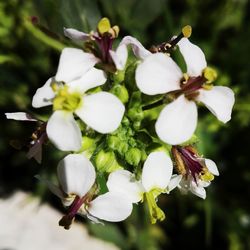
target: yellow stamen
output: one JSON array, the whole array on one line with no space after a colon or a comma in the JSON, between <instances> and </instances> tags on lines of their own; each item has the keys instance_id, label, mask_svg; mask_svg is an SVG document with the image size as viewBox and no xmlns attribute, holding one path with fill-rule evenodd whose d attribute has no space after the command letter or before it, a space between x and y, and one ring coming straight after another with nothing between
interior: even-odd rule
<instances>
[{"instance_id":1,"label":"yellow stamen","mask_svg":"<svg viewBox=\"0 0 250 250\"><path fill-rule=\"evenodd\" d=\"M113 38L117 38L119 34L120 28L119 30L119 26L116 25L111 28L110 29L108 32L112 35Z\"/></svg>"},{"instance_id":2,"label":"yellow stamen","mask_svg":"<svg viewBox=\"0 0 250 250\"><path fill-rule=\"evenodd\" d=\"M207 83L211 83L211 82L215 81L216 77L217 79L217 74L216 70L210 67L206 67L203 71L203 76L207 79Z\"/></svg>"},{"instance_id":3,"label":"yellow stamen","mask_svg":"<svg viewBox=\"0 0 250 250\"><path fill-rule=\"evenodd\" d=\"M189 38L191 36L192 32L192 27L189 25L187 25L182 28L182 33L185 38Z\"/></svg>"},{"instance_id":4,"label":"yellow stamen","mask_svg":"<svg viewBox=\"0 0 250 250\"><path fill-rule=\"evenodd\" d=\"M105 17L103 18L99 21L97 28L98 28L98 31L101 35L107 32L109 32L109 31L111 28L110 22L108 18Z\"/></svg>"},{"instance_id":5,"label":"yellow stamen","mask_svg":"<svg viewBox=\"0 0 250 250\"><path fill-rule=\"evenodd\" d=\"M200 179L207 182L212 181L214 179L214 175L210 172L209 172L207 168L204 168L201 174Z\"/></svg>"},{"instance_id":6,"label":"yellow stamen","mask_svg":"<svg viewBox=\"0 0 250 250\"><path fill-rule=\"evenodd\" d=\"M180 154L176 148L174 147L172 147L172 153L174 157L176 170L177 170L179 174L184 175L186 174L186 170L184 162Z\"/></svg>"},{"instance_id":7,"label":"yellow stamen","mask_svg":"<svg viewBox=\"0 0 250 250\"><path fill-rule=\"evenodd\" d=\"M57 92L56 96L53 100L53 108L54 110L58 110L75 111L81 104L82 106L82 97L80 93L70 93L67 86L64 85L64 86L60 88Z\"/></svg>"},{"instance_id":8,"label":"yellow stamen","mask_svg":"<svg viewBox=\"0 0 250 250\"><path fill-rule=\"evenodd\" d=\"M180 83L185 84L186 84L189 78L189 75L186 73L184 73L183 76L182 82Z\"/></svg>"},{"instance_id":9,"label":"yellow stamen","mask_svg":"<svg viewBox=\"0 0 250 250\"><path fill-rule=\"evenodd\" d=\"M55 93L58 89L58 84L56 82L52 82L50 86L51 86L52 89Z\"/></svg>"}]
</instances>

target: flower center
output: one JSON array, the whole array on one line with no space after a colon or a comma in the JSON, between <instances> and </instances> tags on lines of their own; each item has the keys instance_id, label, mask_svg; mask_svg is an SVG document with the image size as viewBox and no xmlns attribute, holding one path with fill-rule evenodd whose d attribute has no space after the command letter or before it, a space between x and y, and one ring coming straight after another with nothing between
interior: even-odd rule
<instances>
[{"instance_id":1,"label":"flower center","mask_svg":"<svg viewBox=\"0 0 250 250\"><path fill-rule=\"evenodd\" d=\"M55 90L56 94L55 98L53 100L53 109L56 110L62 110L74 112L80 105L82 105L82 99L83 99L81 94L76 92L71 93L69 90L69 87L66 85L62 85L64 86L60 86ZM55 88L52 87L54 91Z\"/></svg>"},{"instance_id":2,"label":"flower center","mask_svg":"<svg viewBox=\"0 0 250 250\"><path fill-rule=\"evenodd\" d=\"M198 178L204 181L210 181L214 179L214 177L209 171L205 164L205 162L203 158L199 157L196 151L193 147L189 146L183 147L177 146L173 146L171 150L175 160L177 170L179 173L187 178L190 174L196 183L197 183L197 178Z\"/></svg>"},{"instance_id":3,"label":"flower center","mask_svg":"<svg viewBox=\"0 0 250 250\"><path fill-rule=\"evenodd\" d=\"M59 225L64 227L66 230L70 229L71 224L72 224L77 213L81 207L88 199L88 195L86 195L81 198L78 196L76 196L69 210L68 214L63 216L61 220L59 221Z\"/></svg>"}]
</instances>

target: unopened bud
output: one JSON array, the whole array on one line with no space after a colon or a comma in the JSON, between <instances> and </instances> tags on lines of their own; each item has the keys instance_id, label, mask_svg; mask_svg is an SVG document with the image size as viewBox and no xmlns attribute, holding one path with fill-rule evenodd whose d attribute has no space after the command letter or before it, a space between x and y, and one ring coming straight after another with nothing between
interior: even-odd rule
<instances>
[{"instance_id":1,"label":"unopened bud","mask_svg":"<svg viewBox=\"0 0 250 250\"><path fill-rule=\"evenodd\" d=\"M116 83L120 83L124 81L125 74L125 70L118 70L113 76L114 82Z\"/></svg>"},{"instance_id":2,"label":"unopened bud","mask_svg":"<svg viewBox=\"0 0 250 250\"><path fill-rule=\"evenodd\" d=\"M83 147L80 149L84 151L89 149L94 145L95 141L95 140L89 137L85 136L82 138L82 146Z\"/></svg>"},{"instance_id":3,"label":"unopened bud","mask_svg":"<svg viewBox=\"0 0 250 250\"><path fill-rule=\"evenodd\" d=\"M117 84L118 85L116 85L111 89L111 93L112 93L120 99L124 104L128 102L129 96L128 92L125 86Z\"/></svg>"},{"instance_id":4,"label":"unopened bud","mask_svg":"<svg viewBox=\"0 0 250 250\"><path fill-rule=\"evenodd\" d=\"M131 120L134 121L141 121L144 117L143 110L142 112L141 108L133 108L134 109L131 109L128 111L128 115Z\"/></svg>"},{"instance_id":5,"label":"unopened bud","mask_svg":"<svg viewBox=\"0 0 250 250\"><path fill-rule=\"evenodd\" d=\"M107 143L110 149L115 150L118 146L120 142L119 138L116 136L109 136L107 140Z\"/></svg>"},{"instance_id":6,"label":"unopened bud","mask_svg":"<svg viewBox=\"0 0 250 250\"><path fill-rule=\"evenodd\" d=\"M129 164L134 166L138 166L139 163L141 159L141 151L137 148L132 148L128 150L125 154L125 159Z\"/></svg>"},{"instance_id":7,"label":"unopened bud","mask_svg":"<svg viewBox=\"0 0 250 250\"><path fill-rule=\"evenodd\" d=\"M98 171L103 172L112 172L116 170L121 168L121 167L116 160L115 153L112 151L105 152L104 150L101 150L97 155L95 159L95 164Z\"/></svg>"}]
</instances>

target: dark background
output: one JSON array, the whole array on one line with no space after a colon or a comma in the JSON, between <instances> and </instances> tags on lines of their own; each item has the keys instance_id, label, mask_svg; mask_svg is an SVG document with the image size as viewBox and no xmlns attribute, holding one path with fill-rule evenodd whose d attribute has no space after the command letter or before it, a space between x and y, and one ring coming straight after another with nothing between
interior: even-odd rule
<instances>
[{"instance_id":1,"label":"dark background","mask_svg":"<svg viewBox=\"0 0 250 250\"><path fill-rule=\"evenodd\" d=\"M169 196L163 196L159 203L166 213L166 220L153 226L148 221L143 209L135 208L132 216L125 223L109 224L105 227L88 224L90 232L98 237L113 242L123 249L226 249L235 250L250 249L250 166L249 162L250 140L250 2L246 0L206 0L202 1L188 0L102 0L64 0L41 0L27 1L10 0L0 2L0 107L1 111L0 138L0 196L7 197L17 190L29 191L63 211L59 201L48 192L44 187L39 185L33 176L39 173L50 176L55 173L57 162L61 155L50 145L45 149L43 162L40 166L33 160L28 161L25 156L25 149L17 150L10 146L10 141L15 138L25 145L34 129L34 124L14 121L6 121L3 112L26 111L34 112L31 107L31 99L36 89L55 73L61 49L70 42L63 37L63 27L71 27L86 31L94 29L99 19L104 16L109 17L112 23L120 26L120 37L127 35L135 36L148 48L153 44L158 44L171 38L174 34L178 34L184 25L189 24L193 27L192 41L201 47L205 53L209 65L215 67L220 75L216 84L230 86L236 92L236 101L231 121L225 125L221 124L204 107L199 109L199 124L198 134L201 140L199 147L203 154L217 163L220 175L207 190L207 197L205 201L191 195L183 196L176 190ZM30 16L37 16L40 24L48 30L44 33L30 23Z\"/></svg>"}]
</instances>

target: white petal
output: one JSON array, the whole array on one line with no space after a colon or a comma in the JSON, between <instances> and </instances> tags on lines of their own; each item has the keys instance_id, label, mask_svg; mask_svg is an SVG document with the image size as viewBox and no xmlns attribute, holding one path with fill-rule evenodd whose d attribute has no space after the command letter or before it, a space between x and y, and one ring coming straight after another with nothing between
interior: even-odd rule
<instances>
[{"instance_id":1,"label":"white petal","mask_svg":"<svg viewBox=\"0 0 250 250\"><path fill-rule=\"evenodd\" d=\"M64 28L64 35L69 38L75 41L85 41L90 39L90 35L87 33L82 32L72 28Z\"/></svg>"},{"instance_id":2,"label":"white petal","mask_svg":"<svg viewBox=\"0 0 250 250\"><path fill-rule=\"evenodd\" d=\"M205 188L201 187L203 186L197 185L193 180L190 186L190 191L197 196L203 199L207 198L206 197L206 192Z\"/></svg>"},{"instance_id":3,"label":"white petal","mask_svg":"<svg viewBox=\"0 0 250 250\"><path fill-rule=\"evenodd\" d=\"M58 69L55 78L58 81L62 81L68 83L79 78L83 75L97 63L99 59L98 59L92 54L83 52L82 50L74 48L64 48L62 52L60 57Z\"/></svg>"},{"instance_id":4,"label":"white petal","mask_svg":"<svg viewBox=\"0 0 250 250\"><path fill-rule=\"evenodd\" d=\"M91 188L93 185L95 181L96 175L95 170L92 164L86 157L81 154L68 154L64 159L60 161L57 168L58 178L62 188L63 189L65 193L78 195L79 197L83 197Z\"/></svg>"},{"instance_id":5,"label":"white petal","mask_svg":"<svg viewBox=\"0 0 250 250\"><path fill-rule=\"evenodd\" d=\"M40 88L38 88L34 96L33 97L32 101L32 105L34 108L38 108L50 105L52 104L52 100L55 96L55 94L51 87L51 84L53 80L53 78L49 78L45 84Z\"/></svg>"},{"instance_id":6,"label":"white petal","mask_svg":"<svg viewBox=\"0 0 250 250\"><path fill-rule=\"evenodd\" d=\"M137 67L136 72L136 83L139 89L145 94L151 95L160 94L166 93L175 90L180 89L180 80L182 76L182 72L175 62L168 56L162 53L157 53L149 56Z\"/></svg>"},{"instance_id":7,"label":"white petal","mask_svg":"<svg viewBox=\"0 0 250 250\"><path fill-rule=\"evenodd\" d=\"M142 44L135 38L130 36L125 36L122 40L120 44L121 45L123 44L127 46L127 45L131 45L133 51L136 57L141 58L139 59L144 59L151 54L152 54L151 52L144 48Z\"/></svg>"},{"instance_id":8,"label":"white petal","mask_svg":"<svg viewBox=\"0 0 250 250\"><path fill-rule=\"evenodd\" d=\"M37 121L37 119L33 118L30 114L23 112L15 112L11 113L5 113L7 119L10 119L20 121Z\"/></svg>"},{"instance_id":9,"label":"white petal","mask_svg":"<svg viewBox=\"0 0 250 250\"><path fill-rule=\"evenodd\" d=\"M193 177L191 177L187 179L185 178L187 177L183 178L182 178L178 186L178 187L180 190L182 194L187 194L190 188L191 178Z\"/></svg>"},{"instance_id":10,"label":"white petal","mask_svg":"<svg viewBox=\"0 0 250 250\"><path fill-rule=\"evenodd\" d=\"M47 125L46 129L48 137L53 144L59 149L63 151L77 151L81 148L81 144L82 138L80 129L71 112L59 111L55 111L49 119Z\"/></svg>"},{"instance_id":11,"label":"white petal","mask_svg":"<svg viewBox=\"0 0 250 250\"><path fill-rule=\"evenodd\" d=\"M210 172L214 175L219 176L219 172L215 162L209 159L205 159L205 164L207 167L209 171Z\"/></svg>"},{"instance_id":12,"label":"white petal","mask_svg":"<svg viewBox=\"0 0 250 250\"><path fill-rule=\"evenodd\" d=\"M197 122L197 109L196 104L192 101L187 100L183 94L174 101L166 106L161 112L158 118L155 126L157 134L161 140L169 144L174 145L180 144L190 139L196 128Z\"/></svg>"},{"instance_id":13,"label":"white petal","mask_svg":"<svg viewBox=\"0 0 250 250\"><path fill-rule=\"evenodd\" d=\"M197 181L199 186L201 187L205 187L204 188L209 186L211 183L210 181L205 181L197 179L199 180Z\"/></svg>"},{"instance_id":14,"label":"white petal","mask_svg":"<svg viewBox=\"0 0 250 250\"><path fill-rule=\"evenodd\" d=\"M89 95L84 97L83 103L82 107L75 111L76 114L89 126L93 129L100 133L109 133L115 131L119 126L123 116L125 110L124 106L120 100L114 95L107 92L97 92L99 93Z\"/></svg>"},{"instance_id":15,"label":"white petal","mask_svg":"<svg viewBox=\"0 0 250 250\"><path fill-rule=\"evenodd\" d=\"M73 91L81 92L83 93L92 88L102 85L106 82L107 77L104 71L94 68L92 68L86 72L82 77L76 80L67 83L68 86L70 86L70 90Z\"/></svg>"},{"instance_id":16,"label":"white petal","mask_svg":"<svg viewBox=\"0 0 250 250\"><path fill-rule=\"evenodd\" d=\"M124 44L122 44L117 47L116 51L114 51L110 50L109 52L112 59L115 65L117 70L123 70L125 67L127 60L128 54L127 50L127 46Z\"/></svg>"},{"instance_id":17,"label":"white petal","mask_svg":"<svg viewBox=\"0 0 250 250\"><path fill-rule=\"evenodd\" d=\"M172 174L173 169L173 165L171 160L169 156L164 152L154 152L149 154L144 164L142 172L142 184L146 191L148 192L153 189L156 188L165 189L169 184Z\"/></svg>"},{"instance_id":18,"label":"white petal","mask_svg":"<svg viewBox=\"0 0 250 250\"><path fill-rule=\"evenodd\" d=\"M182 179L182 175L179 175L176 174L172 175L172 176L168 185L167 190L168 193L177 187Z\"/></svg>"},{"instance_id":19,"label":"white petal","mask_svg":"<svg viewBox=\"0 0 250 250\"><path fill-rule=\"evenodd\" d=\"M132 211L132 204L128 199L124 198L118 193L109 192L99 196L91 202L88 211L91 215L98 218L102 220L113 222L117 222L125 220L131 213Z\"/></svg>"},{"instance_id":20,"label":"white petal","mask_svg":"<svg viewBox=\"0 0 250 250\"><path fill-rule=\"evenodd\" d=\"M197 99L199 101L203 102L208 109L216 116L218 120L222 121L224 123L228 122L231 118L232 109L235 101L234 93L233 92L230 88L221 86L215 86L210 90L200 90L199 93L200 93Z\"/></svg>"},{"instance_id":21,"label":"white petal","mask_svg":"<svg viewBox=\"0 0 250 250\"><path fill-rule=\"evenodd\" d=\"M187 67L187 72L189 76L199 76L202 74L203 68L204 70L207 66L207 64L204 53L203 52L198 46L192 43L186 38L182 38L178 43L180 51L182 54L186 63Z\"/></svg>"},{"instance_id":22,"label":"white petal","mask_svg":"<svg viewBox=\"0 0 250 250\"><path fill-rule=\"evenodd\" d=\"M140 201L144 192L144 190L140 182L135 180L135 179L134 175L130 172L126 170L118 170L111 173L108 178L107 185L108 189L112 192L116 192L121 194L121 196L125 197L131 201L132 203L136 203Z\"/></svg>"}]
</instances>

